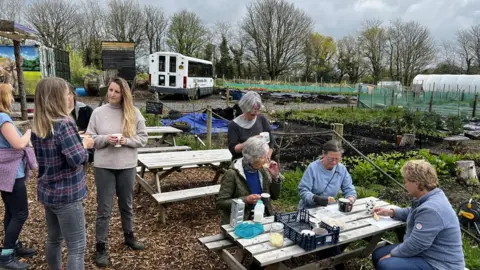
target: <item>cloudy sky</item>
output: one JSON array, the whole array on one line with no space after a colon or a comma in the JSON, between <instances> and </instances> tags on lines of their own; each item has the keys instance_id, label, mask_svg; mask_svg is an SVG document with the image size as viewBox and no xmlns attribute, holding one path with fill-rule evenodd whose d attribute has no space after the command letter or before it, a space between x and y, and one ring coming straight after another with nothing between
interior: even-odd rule
<instances>
[{"instance_id":1,"label":"cloudy sky","mask_svg":"<svg viewBox=\"0 0 480 270\"><path fill-rule=\"evenodd\" d=\"M406 20L415 20L429 27L434 38L438 41L452 39L456 30L462 28L468 28L471 24L480 23L480 0L294 0L288 0L302 9L314 20L316 31L322 34L332 36L337 39L349 34L355 34L361 26L363 21L370 18L383 20L387 25L389 21L399 18ZM212 25L217 21L228 21L235 25L245 14L248 1L220 0L138 0L143 4L151 4L163 7L167 14L172 14L182 9L196 12L206 25Z\"/></svg>"}]
</instances>

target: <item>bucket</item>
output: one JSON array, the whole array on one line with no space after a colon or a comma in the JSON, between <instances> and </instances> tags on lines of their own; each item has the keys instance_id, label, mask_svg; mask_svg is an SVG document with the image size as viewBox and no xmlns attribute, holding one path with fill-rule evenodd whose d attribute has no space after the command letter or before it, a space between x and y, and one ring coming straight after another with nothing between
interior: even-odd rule
<instances>
[{"instance_id":1,"label":"bucket","mask_svg":"<svg viewBox=\"0 0 480 270\"><path fill-rule=\"evenodd\" d=\"M240 100L243 95L243 92L239 91L230 91L230 96L231 96L233 100Z\"/></svg>"},{"instance_id":2,"label":"bucket","mask_svg":"<svg viewBox=\"0 0 480 270\"><path fill-rule=\"evenodd\" d=\"M82 88L77 88L75 89L77 96L83 96L81 97L86 96L87 96L87 91L86 93L85 88L81 87Z\"/></svg>"}]
</instances>

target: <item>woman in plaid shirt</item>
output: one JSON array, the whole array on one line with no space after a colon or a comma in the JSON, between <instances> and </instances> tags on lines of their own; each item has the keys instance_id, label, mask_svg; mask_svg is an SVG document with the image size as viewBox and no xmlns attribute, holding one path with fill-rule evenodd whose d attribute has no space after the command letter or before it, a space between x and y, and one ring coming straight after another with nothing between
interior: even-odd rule
<instances>
[{"instance_id":1,"label":"woman in plaid shirt","mask_svg":"<svg viewBox=\"0 0 480 270\"><path fill-rule=\"evenodd\" d=\"M87 137L83 139L83 145L74 121L69 117L68 104L69 91L66 81L60 78L50 77L39 81L36 87L35 98L35 111L33 129L31 140L34 147L39 167L37 189L38 199L44 204L48 234L46 253L49 269L61 269L62 256L61 252L63 239L65 239L68 252L68 260L66 269L71 270L84 269L84 258L86 242L85 217L82 202L87 193L83 164L87 161L88 155L86 148L93 148L93 139Z\"/></svg>"}]
</instances>

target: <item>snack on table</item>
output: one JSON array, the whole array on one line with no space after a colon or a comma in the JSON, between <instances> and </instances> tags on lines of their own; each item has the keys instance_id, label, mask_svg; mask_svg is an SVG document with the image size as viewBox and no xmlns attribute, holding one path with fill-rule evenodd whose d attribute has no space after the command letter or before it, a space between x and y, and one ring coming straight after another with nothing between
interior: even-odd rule
<instances>
[{"instance_id":1,"label":"snack on table","mask_svg":"<svg viewBox=\"0 0 480 270\"><path fill-rule=\"evenodd\" d=\"M379 215L377 213L373 213L373 218L377 221L381 220L380 219Z\"/></svg>"}]
</instances>

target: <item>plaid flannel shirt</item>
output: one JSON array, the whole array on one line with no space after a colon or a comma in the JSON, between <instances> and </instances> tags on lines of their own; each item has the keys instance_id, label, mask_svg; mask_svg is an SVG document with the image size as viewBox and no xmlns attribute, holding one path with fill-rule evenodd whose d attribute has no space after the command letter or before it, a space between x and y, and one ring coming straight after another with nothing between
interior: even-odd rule
<instances>
[{"instance_id":1,"label":"plaid flannel shirt","mask_svg":"<svg viewBox=\"0 0 480 270\"><path fill-rule=\"evenodd\" d=\"M46 206L53 206L83 200L87 194L85 177L83 165L88 159L88 154L82 143L75 124L72 119L66 118L53 121L54 133L43 139L32 133L31 140L35 150L39 168L37 190L38 199Z\"/></svg>"}]
</instances>

